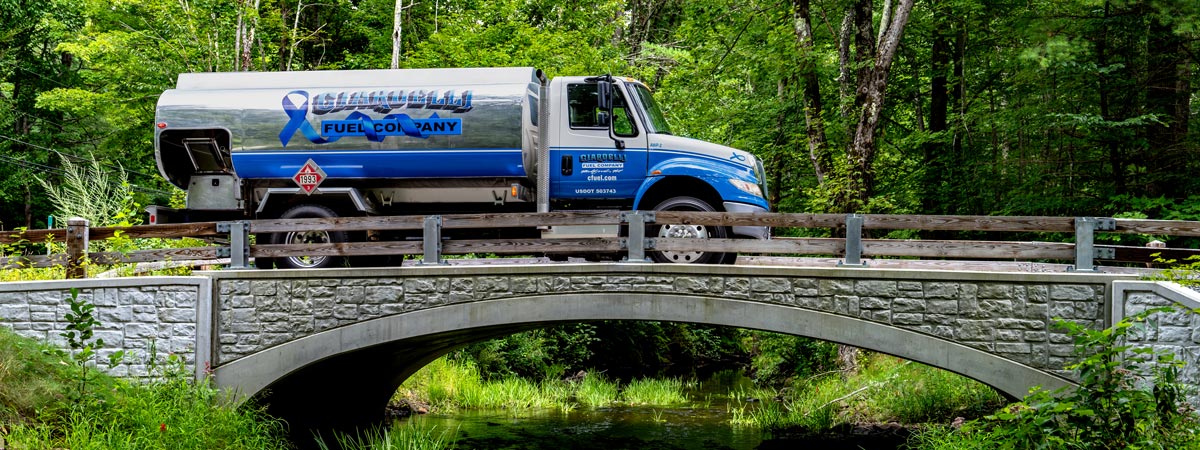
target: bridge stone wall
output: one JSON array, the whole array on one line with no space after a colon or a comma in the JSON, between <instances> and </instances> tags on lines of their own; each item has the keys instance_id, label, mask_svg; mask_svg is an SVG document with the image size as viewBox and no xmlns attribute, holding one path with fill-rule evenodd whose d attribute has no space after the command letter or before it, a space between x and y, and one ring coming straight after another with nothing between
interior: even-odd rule
<instances>
[{"instance_id":1,"label":"bridge stone wall","mask_svg":"<svg viewBox=\"0 0 1200 450\"><path fill-rule=\"evenodd\" d=\"M217 282L215 367L283 343L364 320L450 304L536 295L621 292L693 295L745 300L810 309L895 326L947 339L1059 375L1072 358L1072 339L1052 324L1056 317L1097 328L1105 325L1107 289L1113 275L951 272L894 270L739 267L721 267L718 275L713 269L681 266L612 264L600 270L594 265L580 265L417 268L331 271L322 273L285 271L255 272L210 272Z\"/></svg>"},{"instance_id":2,"label":"bridge stone wall","mask_svg":"<svg viewBox=\"0 0 1200 450\"><path fill-rule=\"evenodd\" d=\"M1113 284L1113 302L1111 316L1114 322L1159 307L1175 306L1175 311L1152 313L1146 321L1130 329L1129 342L1134 348L1146 348L1161 352L1172 352L1186 364L1179 375L1180 381L1194 387L1200 386L1200 315L1195 312L1200 306L1200 292L1173 283L1140 281L1120 281ZM1200 392L1195 389L1187 395L1193 405L1200 405Z\"/></svg>"},{"instance_id":3,"label":"bridge stone wall","mask_svg":"<svg viewBox=\"0 0 1200 450\"><path fill-rule=\"evenodd\" d=\"M97 336L105 341L100 357L122 348L131 356L111 373L120 376L146 377L150 343L154 341L160 356L173 352L200 373L283 343L366 320L451 304L534 296L624 292L739 299L802 308L886 324L950 340L1066 377L1062 369L1073 360L1072 339L1052 324L1059 317L1097 329L1154 306L1177 305L1193 310L1200 308L1200 293L1169 283L1138 281L1111 275L950 272L894 270L737 267L705 268L658 265L584 265L456 267L314 271L220 271L193 277L160 277L0 283L0 324L26 336L65 347L64 331L71 286L79 289L81 299L96 304ZM1185 311L1157 314L1130 336L1133 344L1176 353L1187 365L1181 374L1182 381L1200 386L1200 315ZM1200 395L1192 394L1193 404L1200 404Z\"/></svg>"},{"instance_id":4,"label":"bridge stone wall","mask_svg":"<svg viewBox=\"0 0 1200 450\"><path fill-rule=\"evenodd\" d=\"M0 283L0 324L23 336L36 339L64 349L68 348L65 338L60 335L68 326L64 316L69 313L70 287L78 288L79 299L95 305L95 317L100 323L95 329L94 337L104 340L105 346L97 351L100 361L107 361L108 355L118 350L126 350L126 362L106 371L115 376L144 377L150 375L147 364L152 341L160 358L172 353L181 357L187 367L196 368L198 337L207 336L207 331L201 330L198 334L197 325L203 308L199 299L211 299L211 279L206 277L146 277L142 278L97 279L63 281L43 281Z\"/></svg>"}]
</instances>

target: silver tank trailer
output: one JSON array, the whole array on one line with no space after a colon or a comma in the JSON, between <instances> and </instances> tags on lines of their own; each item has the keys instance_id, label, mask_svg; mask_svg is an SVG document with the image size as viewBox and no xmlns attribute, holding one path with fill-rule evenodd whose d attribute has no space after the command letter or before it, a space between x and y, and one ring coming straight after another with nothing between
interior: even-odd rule
<instances>
[{"instance_id":1,"label":"silver tank trailer","mask_svg":"<svg viewBox=\"0 0 1200 450\"><path fill-rule=\"evenodd\" d=\"M187 190L191 177L231 174L242 180L289 178L311 157L333 178L389 179L455 177L534 177L536 169L537 116L542 73L535 68L470 68L285 72L181 73L176 88L165 92L157 104L155 146L160 173L174 184Z\"/></svg>"}]
</instances>

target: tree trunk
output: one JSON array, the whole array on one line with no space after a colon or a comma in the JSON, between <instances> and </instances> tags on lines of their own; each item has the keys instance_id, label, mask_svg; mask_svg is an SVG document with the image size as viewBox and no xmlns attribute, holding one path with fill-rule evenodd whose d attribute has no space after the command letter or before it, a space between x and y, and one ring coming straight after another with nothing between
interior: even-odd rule
<instances>
[{"instance_id":1,"label":"tree trunk","mask_svg":"<svg viewBox=\"0 0 1200 450\"><path fill-rule=\"evenodd\" d=\"M24 225L26 229L34 229L33 224L32 190L31 187L32 180L27 180L25 184Z\"/></svg>"},{"instance_id":2,"label":"tree trunk","mask_svg":"<svg viewBox=\"0 0 1200 450\"><path fill-rule=\"evenodd\" d=\"M855 13L858 30L856 37L856 52L859 65L856 101L858 121L853 140L848 150L849 168L848 192L844 212L858 212L865 207L873 193L874 181L873 163L876 149L876 133L883 111L888 76L914 0L901 0L891 15L889 22L880 24L884 28L880 34L883 38L877 45L873 38L871 0L857 0L855 7Z\"/></svg>"},{"instance_id":3,"label":"tree trunk","mask_svg":"<svg viewBox=\"0 0 1200 450\"><path fill-rule=\"evenodd\" d=\"M849 119L853 113L853 91L854 81L851 69L851 51L855 17L854 8L849 8L844 16L839 33L839 45L838 49L839 59L839 73L840 111L843 119Z\"/></svg>"},{"instance_id":4,"label":"tree trunk","mask_svg":"<svg viewBox=\"0 0 1200 450\"><path fill-rule=\"evenodd\" d=\"M945 141L937 134L946 132L948 128L949 94L948 73L952 50L948 36L950 20L941 1L934 3L935 20L930 57L931 63L929 124L928 128L929 134L936 135L923 145L924 179L923 183L924 191L922 202L923 213L928 214L946 213L946 199L941 187L947 182L947 158Z\"/></svg>"},{"instance_id":5,"label":"tree trunk","mask_svg":"<svg viewBox=\"0 0 1200 450\"><path fill-rule=\"evenodd\" d=\"M1172 26L1152 14L1147 34L1147 77L1145 89L1146 111L1158 115L1163 124L1153 123L1147 125L1147 139L1153 159L1158 161L1149 170L1165 175L1155 178L1155 191L1170 198L1180 198L1186 196L1185 188L1192 175L1187 168L1190 159L1195 159L1185 150L1190 114L1190 61L1187 41L1175 32Z\"/></svg>"},{"instance_id":6,"label":"tree trunk","mask_svg":"<svg viewBox=\"0 0 1200 450\"><path fill-rule=\"evenodd\" d=\"M247 71L254 70L253 57L253 53L252 48L254 43L261 0L254 0L253 9L253 14L249 22L247 30L243 37L244 41L242 48L242 68Z\"/></svg>"},{"instance_id":7,"label":"tree trunk","mask_svg":"<svg viewBox=\"0 0 1200 450\"><path fill-rule=\"evenodd\" d=\"M819 184L823 185L832 168L832 157L829 151L822 116L823 106L819 86L819 81L814 54L814 45L811 22L810 0L793 0L794 14L794 28L800 55L798 67L799 75L803 85L803 103L809 154Z\"/></svg>"},{"instance_id":8,"label":"tree trunk","mask_svg":"<svg viewBox=\"0 0 1200 450\"><path fill-rule=\"evenodd\" d=\"M237 26L235 37L235 71L246 71L253 70L252 48L257 22L258 10L260 6L260 0L253 0L253 5L251 5L251 0L243 0L239 2ZM253 8L253 17L247 17L247 8Z\"/></svg>"},{"instance_id":9,"label":"tree trunk","mask_svg":"<svg viewBox=\"0 0 1200 450\"><path fill-rule=\"evenodd\" d=\"M404 7L403 0L396 0L394 10L394 21L392 37L392 54L390 68L395 69L399 68L399 62L402 44L402 18Z\"/></svg>"},{"instance_id":10,"label":"tree trunk","mask_svg":"<svg viewBox=\"0 0 1200 450\"><path fill-rule=\"evenodd\" d=\"M1125 176L1126 166L1123 146L1116 140L1111 138L1109 131L1104 131L1101 137L1102 144L1107 150L1113 185L1115 194L1120 195L1127 192L1127 181ZM1097 75L1097 89L1100 115L1103 120L1108 121L1119 120L1114 117L1112 109L1111 93L1112 89L1110 77L1106 71L1099 71ZM1098 66L1106 69L1109 65L1108 27L1099 27L1094 44ZM1103 10L1103 16L1106 21L1111 13L1111 2L1105 0Z\"/></svg>"}]
</instances>

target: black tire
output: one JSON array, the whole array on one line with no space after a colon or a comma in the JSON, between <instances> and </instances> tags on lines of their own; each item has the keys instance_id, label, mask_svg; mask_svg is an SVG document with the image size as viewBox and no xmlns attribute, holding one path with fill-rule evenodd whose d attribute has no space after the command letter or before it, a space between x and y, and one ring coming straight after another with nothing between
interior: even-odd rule
<instances>
[{"instance_id":1,"label":"black tire","mask_svg":"<svg viewBox=\"0 0 1200 450\"><path fill-rule=\"evenodd\" d=\"M271 240L273 244L302 243L326 243L347 242L347 233L339 231L308 231L304 232L274 233ZM307 269L345 266L345 258L333 256L291 256L272 259L276 266L280 268L300 268ZM317 218L329 218L338 217L334 211L321 205L303 204L287 210L281 215L279 219Z\"/></svg>"},{"instance_id":2,"label":"black tire","mask_svg":"<svg viewBox=\"0 0 1200 450\"><path fill-rule=\"evenodd\" d=\"M729 235L727 228L702 225L655 224L647 227L647 238L666 237L677 237L703 239L716 238L720 239L725 238ZM658 263L695 264L731 264L737 255L714 252L682 252L654 251L649 253L650 258ZM717 210L703 200L694 197L680 196L667 199L653 208L656 211L686 211L713 212Z\"/></svg>"}]
</instances>

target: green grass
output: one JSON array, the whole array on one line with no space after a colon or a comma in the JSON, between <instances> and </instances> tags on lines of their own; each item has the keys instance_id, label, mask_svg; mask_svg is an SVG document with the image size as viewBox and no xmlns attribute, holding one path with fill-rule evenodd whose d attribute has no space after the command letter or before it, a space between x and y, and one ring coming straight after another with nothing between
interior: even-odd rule
<instances>
[{"instance_id":1,"label":"green grass","mask_svg":"<svg viewBox=\"0 0 1200 450\"><path fill-rule=\"evenodd\" d=\"M393 401L403 398L416 398L427 403L437 411L450 412L460 409L503 409L518 411L539 408L564 408L568 406L573 392L568 383L554 380L539 383L516 377L508 377L498 380L485 381L478 369L472 362L459 362L440 357L406 380L394 396Z\"/></svg>"},{"instance_id":2,"label":"green grass","mask_svg":"<svg viewBox=\"0 0 1200 450\"><path fill-rule=\"evenodd\" d=\"M870 397L872 409L881 413L879 419L889 419L904 423L929 423L956 417L978 417L991 412L1005 404L1005 399L993 389L950 372L915 363L898 370L896 379L889 384L890 389L881 389Z\"/></svg>"},{"instance_id":3,"label":"green grass","mask_svg":"<svg viewBox=\"0 0 1200 450\"><path fill-rule=\"evenodd\" d=\"M89 375L88 393L81 398L78 394L78 373L74 364L43 353L44 345L15 335L9 330L0 326L0 432L11 449L68 448L74 450L99 449L281 449L290 447L284 438L282 424L269 419L258 409L245 407L235 409L229 399L204 383L195 383L177 365L157 380L144 384L114 379L93 370Z\"/></svg>"},{"instance_id":4,"label":"green grass","mask_svg":"<svg viewBox=\"0 0 1200 450\"><path fill-rule=\"evenodd\" d=\"M608 406L612 405L618 398L619 392L619 388L617 383L609 380L598 374L590 373L581 380L575 388L574 392L576 401L582 405L589 408L594 408Z\"/></svg>"},{"instance_id":5,"label":"green grass","mask_svg":"<svg viewBox=\"0 0 1200 450\"><path fill-rule=\"evenodd\" d=\"M608 406L621 401L636 405L667 406L684 404L688 401L683 392L683 382L678 379L656 380L635 380L622 389L618 384L593 373L574 383L553 378L537 382L517 377L508 377L496 380L485 380L473 362L439 358L417 372L402 385L393 398L393 403L402 399L416 399L427 403L437 411L450 412L460 409L504 409L516 412L535 409L556 409L570 411L580 406L591 408Z\"/></svg>"},{"instance_id":6,"label":"green grass","mask_svg":"<svg viewBox=\"0 0 1200 450\"><path fill-rule=\"evenodd\" d=\"M453 447L457 437L457 430L439 429L435 426L428 426L412 420L401 422L394 422L390 428L374 429L355 436L344 434L338 434L332 439L337 445L331 447L326 441L331 440L318 437L317 443L321 450L327 450L331 448L339 448L343 450L368 450L377 449L400 450L440 450Z\"/></svg>"},{"instance_id":7,"label":"green grass","mask_svg":"<svg viewBox=\"0 0 1200 450\"><path fill-rule=\"evenodd\" d=\"M909 449L934 450L990 450L998 447L996 441L988 432L983 430L974 422L968 422L960 428L954 428L947 426L935 426L918 431L911 436L904 448Z\"/></svg>"},{"instance_id":8,"label":"green grass","mask_svg":"<svg viewBox=\"0 0 1200 450\"><path fill-rule=\"evenodd\" d=\"M40 413L55 416L63 413L66 400L75 387L75 380L78 375L71 364L63 364L62 359L42 353L50 348L33 340L20 337L7 328L0 327L0 423L10 423L19 422L26 418L34 418Z\"/></svg>"},{"instance_id":9,"label":"green grass","mask_svg":"<svg viewBox=\"0 0 1200 450\"><path fill-rule=\"evenodd\" d=\"M844 380L840 372L797 382L781 402L771 400L779 394L766 390L735 394L736 402L730 410L733 425L767 429L797 428L818 432L844 424L894 422L913 424L943 421L959 416L977 417L1003 406L1005 400L992 389L975 381L945 371L883 355L873 354L867 356L860 372ZM762 401L751 402L751 397Z\"/></svg>"},{"instance_id":10,"label":"green grass","mask_svg":"<svg viewBox=\"0 0 1200 450\"><path fill-rule=\"evenodd\" d=\"M669 379L641 379L630 382L622 391L622 397L628 404L637 405L666 406L683 404L689 402L683 390L683 382L677 378Z\"/></svg>"}]
</instances>

